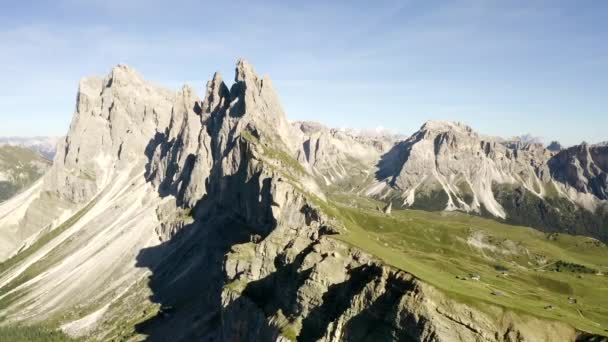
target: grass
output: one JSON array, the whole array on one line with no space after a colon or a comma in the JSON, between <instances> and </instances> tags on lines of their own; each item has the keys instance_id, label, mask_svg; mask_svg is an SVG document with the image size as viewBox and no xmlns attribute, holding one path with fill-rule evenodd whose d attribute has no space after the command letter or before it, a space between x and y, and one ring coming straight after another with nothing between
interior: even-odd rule
<instances>
[{"instance_id":1,"label":"grass","mask_svg":"<svg viewBox=\"0 0 608 342\"><path fill-rule=\"evenodd\" d=\"M387 264L411 273L426 282L440 289L449 296L491 314L487 307L488 303L532 315L566 322L584 331L605 335L608 327L608 277L583 272L597 270L605 274L608 270L608 248L598 241L585 237L556 234L546 234L530 228L505 224L492 220L460 213L430 212L411 210L394 210L391 216L384 215L375 209L380 204L368 199L357 199L353 207L353 197L348 198L348 205L342 205L346 198L333 196L334 205L326 204L322 209L343 223L347 229L336 238L371 253ZM456 279L473 273L481 275L480 281ZM567 297L575 297L578 303L570 304ZM549 304L557 308L551 310L544 309ZM560 272L554 271L556 265L560 265Z\"/></svg>"},{"instance_id":2,"label":"grass","mask_svg":"<svg viewBox=\"0 0 608 342\"><path fill-rule=\"evenodd\" d=\"M525 188L508 184L493 184L494 196L507 212L507 222L516 225L523 224L549 232L561 231L574 235L585 235L608 241L608 210L600 208L593 213L576 205L565 198L557 196L555 186L547 182L546 188L548 195L543 199L530 192Z\"/></svg>"},{"instance_id":3,"label":"grass","mask_svg":"<svg viewBox=\"0 0 608 342\"><path fill-rule=\"evenodd\" d=\"M149 300L153 294L148 285L148 279L143 279L138 282L127 292L112 302L98 325L89 338L104 341L140 341L146 338L136 330L137 325L152 319L158 315L161 310L161 305L153 303Z\"/></svg>"},{"instance_id":4,"label":"grass","mask_svg":"<svg viewBox=\"0 0 608 342\"><path fill-rule=\"evenodd\" d=\"M301 329L301 322L299 321L291 322L283 313L280 308L272 319L271 318L272 323L278 327L281 335L285 338L290 341L296 342Z\"/></svg>"},{"instance_id":5,"label":"grass","mask_svg":"<svg viewBox=\"0 0 608 342\"><path fill-rule=\"evenodd\" d=\"M54 330L40 326L6 326L4 327L0 327L0 341L23 342L56 342L79 341L76 339L72 338L58 330Z\"/></svg>"},{"instance_id":6,"label":"grass","mask_svg":"<svg viewBox=\"0 0 608 342\"><path fill-rule=\"evenodd\" d=\"M42 156L36 152L28 148L17 146L13 146L5 145L0 147L0 159L3 163L10 164L22 164L29 163L33 161L38 161L45 162L50 165L50 161Z\"/></svg>"},{"instance_id":7,"label":"grass","mask_svg":"<svg viewBox=\"0 0 608 342\"><path fill-rule=\"evenodd\" d=\"M8 199L17 193L30 185L38 179L44 174L46 168L50 166L51 162L34 151L27 148L12 146L0 146L0 172L8 176L9 181L0 181L0 202Z\"/></svg>"},{"instance_id":8,"label":"grass","mask_svg":"<svg viewBox=\"0 0 608 342\"><path fill-rule=\"evenodd\" d=\"M0 263L0 275L4 275L8 271L32 255L52 240L68 229L87 213L96 202L94 198L90 203L75 214L59 226L43 235L30 246L4 262ZM4 294L33 278L53 264L47 258L42 258L31 265L17 277L0 289L0 295ZM2 300L0 307L6 307L5 299Z\"/></svg>"},{"instance_id":9,"label":"grass","mask_svg":"<svg viewBox=\"0 0 608 342\"><path fill-rule=\"evenodd\" d=\"M297 173L293 176L303 175L307 175L308 173L301 164L288 153L283 150L279 147L273 145L272 141L266 141L262 142L259 138L255 137L252 133L245 129L241 134L244 139L251 144L259 146L263 149L263 155L268 158L280 163L282 167L289 169L289 171Z\"/></svg>"},{"instance_id":10,"label":"grass","mask_svg":"<svg viewBox=\"0 0 608 342\"><path fill-rule=\"evenodd\" d=\"M236 279L224 285L224 289L225 289L238 294L241 294L245 288L247 284L244 280Z\"/></svg>"}]
</instances>

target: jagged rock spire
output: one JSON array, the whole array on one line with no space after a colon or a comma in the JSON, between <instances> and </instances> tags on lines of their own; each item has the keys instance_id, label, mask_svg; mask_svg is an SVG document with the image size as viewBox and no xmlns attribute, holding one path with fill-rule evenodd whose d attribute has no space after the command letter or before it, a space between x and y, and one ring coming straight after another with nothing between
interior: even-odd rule
<instances>
[{"instance_id":1,"label":"jagged rock spire","mask_svg":"<svg viewBox=\"0 0 608 342\"><path fill-rule=\"evenodd\" d=\"M204 99L202 103L202 109L203 113L212 113L218 110L222 107L224 107L229 100L229 96L230 96L228 88L224 82L222 76L219 72L215 72L211 80L207 82L205 95Z\"/></svg>"},{"instance_id":2,"label":"jagged rock spire","mask_svg":"<svg viewBox=\"0 0 608 342\"><path fill-rule=\"evenodd\" d=\"M242 58L237 61L235 72L235 82L247 81L248 80L253 80L257 81L258 78L253 67L249 62Z\"/></svg>"}]
</instances>

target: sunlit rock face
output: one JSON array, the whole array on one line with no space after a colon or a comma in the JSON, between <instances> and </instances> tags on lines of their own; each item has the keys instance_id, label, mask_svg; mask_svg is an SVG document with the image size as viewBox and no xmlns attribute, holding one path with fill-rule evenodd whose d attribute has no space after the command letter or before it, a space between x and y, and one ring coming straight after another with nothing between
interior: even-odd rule
<instances>
[{"instance_id":1,"label":"sunlit rock face","mask_svg":"<svg viewBox=\"0 0 608 342\"><path fill-rule=\"evenodd\" d=\"M505 197L520 190L497 191L495 185L519 187L541 200L554 196L598 205L605 187L601 183L606 162L603 147L587 148L586 152L551 151L536 143L511 142L482 136L463 124L430 121L406 140L387 134L372 135L327 128L315 123L288 121L269 77L259 77L249 63L239 59L230 87L216 72L199 97L191 85L174 92L152 85L127 66L118 65L105 77L91 77L80 81L75 114L67 136L61 140L51 171L28 194L0 205L0 228L7 237L18 236L17 259L10 259L0 274L1 316L9 322L55 322L69 335L102 340L121 339L247 341L322 341L367 340L501 341L574 339L577 333L570 325L508 312L488 304L486 311L454 300L409 273L386 265L373 255L336 239L335 235L348 230L340 220L328 214L331 191L379 198L388 203L378 214L393 220L396 209L427 203L441 210L460 210L509 219Z\"/></svg>"}]
</instances>

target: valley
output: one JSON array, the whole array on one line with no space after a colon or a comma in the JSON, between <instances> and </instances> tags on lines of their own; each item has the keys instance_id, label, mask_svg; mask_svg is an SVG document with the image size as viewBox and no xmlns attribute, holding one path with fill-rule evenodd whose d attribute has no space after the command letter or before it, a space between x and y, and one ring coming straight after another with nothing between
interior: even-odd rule
<instances>
[{"instance_id":1,"label":"valley","mask_svg":"<svg viewBox=\"0 0 608 342\"><path fill-rule=\"evenodd\" d=\"M410 138L388 134L364 134L308 122L289 122L269 76L260 77L245 59L236 62L234 82L229 87L218 72L207 82L202 99L189 84L174 92L148 82L131 67L117 64L106 77L91 76L80 81L74 117L67 136L59 140L54 163L35 184L0 205L0 230L5 240L0 267L0 337L28 335L31 340L174 341L344 341L386 340L405 341L506 341L605 340L608 335L608 255L605 214L608 151L602 146L582 144L567 149L551 148L534 142L483 136L462 123L427 121Z\"/></svg>"}]
</instances>

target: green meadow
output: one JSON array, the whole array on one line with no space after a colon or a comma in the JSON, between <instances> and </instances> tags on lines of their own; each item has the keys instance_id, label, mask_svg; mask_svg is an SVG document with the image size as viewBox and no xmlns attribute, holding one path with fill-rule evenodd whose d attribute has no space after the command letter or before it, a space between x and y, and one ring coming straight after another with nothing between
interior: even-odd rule
<instances>
[{"instance_id":1,"label":"green meadow","mask_svg":"<svg viewBox=\"0 0 608 342\"><path fill-rule=\"evenodd\" d=\"M530 228L505 224L489 219L456 212L432 212L413 210L393 210L392 215L386 215L376 209L384 204L365 198L355 198L351 195L334 195L332 199L333 205L324 206L324 211L342 222L345 229L336 238L371 253L387 264L413 274L422 280L440 289L452 298L483 310L490 304L540 317L568 322L581 330L604 335L608 335L608 266L608 248L603 243L587 237L544 233ZM471 279L474 274L479 280Z\"/></svg>"}]
</instances>

